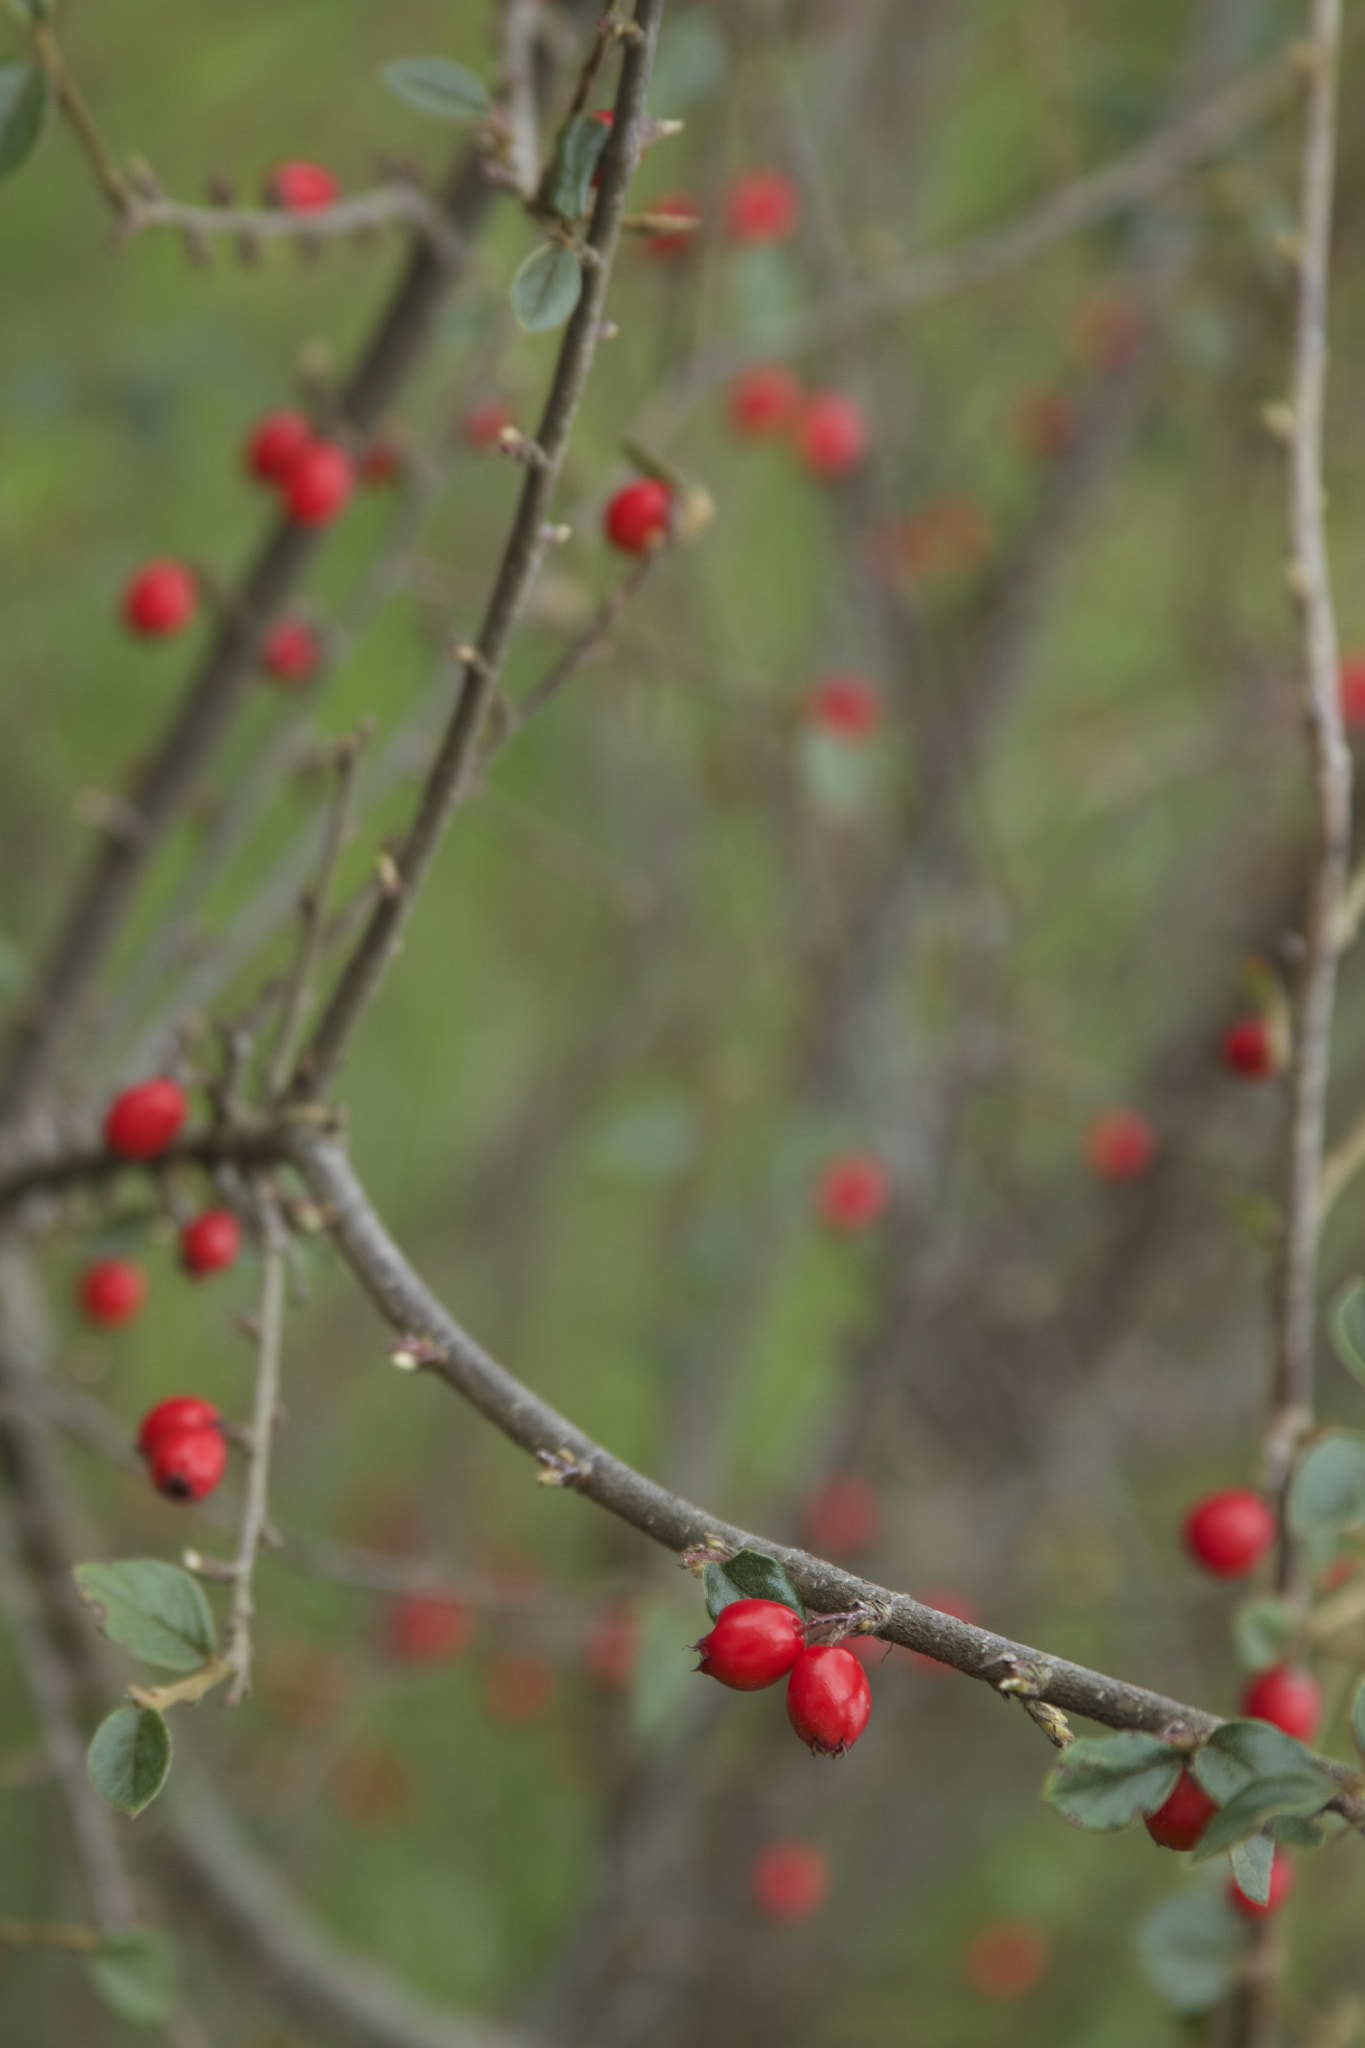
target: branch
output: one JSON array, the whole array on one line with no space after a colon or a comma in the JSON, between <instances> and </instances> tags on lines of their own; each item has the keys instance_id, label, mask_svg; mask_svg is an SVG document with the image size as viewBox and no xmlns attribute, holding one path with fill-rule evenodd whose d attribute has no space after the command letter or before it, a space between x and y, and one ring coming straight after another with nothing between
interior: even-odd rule
<instances>
[{"instance_id":1,"label":"branch","mask_svg":"<svg viewBox=\"0 0 1365 2048\"><path fill-rule=\"evenodd\" d=\"M270 1460L279 1397L286 1262L284 1231L273 1196L262 1190L259 1201L264 1236L258 1357L245 1500L233 1576L233 1592L225 1657L233 1674L227 1698L228 1705L237 1703L250 1690L254 1568L267 1521Z\"/></svg>"},{"instance_id":2,"label":"branch","mask_svg":"<svg viewBox=\"0 0 1365 2048\"><path fill-rule=\"evenodd\" d=\"M542 460L528 466L519 503L478 640L464 664L455 709L397 864L398 888L379 902L300 1061L294 1091L303 1098L327 1090L394 955L468 773L516 625L548 545L547 520L575 416L601 339L603 307L627 192L637 161L646 90L664 0L636 0L633 36L627 36L610 135L602 161L598 194L587 236L580 299L567 329L537 435Z\"/></svg>"},{"instance_id":3,"label":"branch","mask_svg":"<svg viewBox=\"0 0 1365 2048\"><path fill-rule=\"evenodd\" d=\"M362 232L396 222L406 225L438 251L447 263L457 263L464 253L462 241L439 206L416 185L393 183L301 213L277 207L254 208L188 204L165 198L133 198L123 212L121 234L127 238L148 229L175 229L196 237L224 233L256 240L293 240L305 242Z\"/></svg>"},{"instance_id":4,"label":"branch","mask_svg":"<svg viewBox=\"0 0 1365 2048\"><path fill-rule=\"evenodd\" d=\"M324 942L327 899L346 840L360 752L364 735L341 740L334 751L336 786L327 818L317 877L301 902L303 929L296 961L291 971L284 997L277 1043L271 1059L266 1084L268 1100L275 1101L282 1092L289 1075L312 998L312 983Z\"/></svg>"},{"instance_id":5,"label":"branch","mask_svg":"<svg viewBox=\"0 0 1365 2048\"><path fill-rule=\"evenodd\" d=\"M84 1148L18 1163L0 1178L0 1216L18 1207L29 1198L42 1195L57 1196L83 1186L98 1186L138 1169L138 1164L102 1148ZM208 1171L229 1163L245 1169L277 1165L284 1151L280 1132L264 1124L242 1124L230 1129L207 1132L176 1142L151 1163L158 1172L183 1165L199 1166Z\"/></svg>"}]
</instances>

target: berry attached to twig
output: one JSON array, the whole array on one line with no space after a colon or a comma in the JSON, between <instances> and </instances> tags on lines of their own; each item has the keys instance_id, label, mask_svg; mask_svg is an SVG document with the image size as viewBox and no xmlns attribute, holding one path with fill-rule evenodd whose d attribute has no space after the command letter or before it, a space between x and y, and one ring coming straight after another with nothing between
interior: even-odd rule
<instances>
[{"instance_id":1,"label":"berry attached to twig","mask_svg":"<svg viewBox=\"0 0 1365 2048\"><path fill-rule=\"evenodd\" d=\"M604 515L604 531L611 544L625 553L644 555L667 537L673 495L668 486L656 478L640 478L617 491L607 504Z\"/></svg>"},{"instance_id":2,"label":"berry attached to twig","mask_svg":"<svg viewBox=\"0 0 1365 2048\"><path fill-rule=\"evenodd\" d=\"M296 524L311 528L328 524L343 511L353 491L355 479L354 466L348 454L338 444L316 439L307 445L288 468L282 483L283 496L288 515Z\"/></svg>"},{"instance_id":3,"label":"berry attached to twig","mask_svg":"<svg viewBox=\"0 0 1365 2048\"><path fill-rule=\"evenodd\" d=\"M805 1649L803 1622L794 1610L778 1602L759 1599L741 1599L723 1607L711 1631L695 1645L701 1656L698 1671L735 1690L750 1691L766 1688L791 1671Z\"/></svg>"},{"instance_id":4,"label":"berry attached to twig","mask_svg":"<svg viewBox=\"0 0 1365 2048\"><path fill-rule=\"evenodd\" d=\"M871 1695L867 1676L859 1659L842 1646L818 1645L803 1649L792 1668L787 1689L787 1710L793 1729L816 1755L842 1756L856 1742L865 1728L871 1709Z\"/></svg>"},{"instance_id":5,"label":"berry attached to twig","mask_svg":"<svg viewBox=\"0 0 1365 2048\"><path fill-rule=\"evenodd\" d=\"M177 1135L189 1110L185 1095L176 1083L165 1077L155 1077L122 1090L107 1110L102 1131L110 1151L130 1160L151 1160L165 1151Z\"/></svg>"},{"instance_id":6,"label":"berry attached to twig","mask_svg":"<svg viewBox=\"0 0 1365 2048\"><path fill-rule=\"evenodd\" d=\"M139 1430L136 1449L146 1458L163 1442L186 1433L221 1428L221 1415L217 1406L202 1397L177 1396L167 1398L154 1406L144 1417Z\"/></svg>"},{"instance_id":7,"label":"berry attached to twig","mask_svg":"<svg viewBox=\"0 0 1365 2048\"><path fill-rule=\"evenodd\" d=\"M290 212L306 212L328 207L336 203L342 196L342 187L338 179L324 167L308 160L286 160L276 167L267 181L266 194L270 202Z\"/></svg>"}]
</instances>

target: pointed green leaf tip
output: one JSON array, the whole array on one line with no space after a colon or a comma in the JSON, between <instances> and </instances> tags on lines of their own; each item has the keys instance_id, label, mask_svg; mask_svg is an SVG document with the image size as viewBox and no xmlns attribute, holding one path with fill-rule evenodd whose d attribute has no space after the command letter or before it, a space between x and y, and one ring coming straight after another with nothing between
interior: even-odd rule
<instances>
[{"instance_id":1,"label":"pointed green leaf tip","mask_svg":"<svg viewBox=\"0 0 1365 2048\"><path fill-rule=\"evenodd\" d=\"M564 324L574 311L582 290L582 272L578 261L571 251L559 243L548 241L539 246L522 264L514 275L511 286L511 300L514 312L523 330L532 333L547 332Z\"/></svg>"},{"instance_id":2,"label":"pointed green leaf tip","mask_svg":"<svg viewBox=\"0 0 1365 2048\"><path fill-rule=\"evenodd\" d=\"M801 1601L785 1571L778 1561L764 1554L745 1548L723 1563L707 1563L704 1575L708 1612L714 1622L724 1607L739 1599L762 1599L783 1604L804 1620L805 1611Z\"/></svg>"},{"instance_id":3,"label":"pointed green leaf tip","mask_svg":"<svg viewBox=\"0 0 1365 2048\"><path fill-rule=\"evenodd\" d=\"M133 1818L156 1797L164 1784L171 1762L171 1742L166 1722L158 1710L130 1705L116 1710L101 1723L90 1744L87 1761L90 1780L108 1804Z\"/></svg>"},{"instance_id":4,"label":"pointed green leaf tip","mask_svg":"<svg viewBox=\"0 0 1365 2048\"><path fill-rule=\"evenodd\" d=\"M574 115L565 125L545 187L544 200L548 207L568 221L576 221L588 212L593 183L612 130L606 123L589 115Z\"/></svg>"},{"instance_id":5,"label":"pointed green leaf tip","mask_svg":"<svg viewBox=\"0 0 1365 2048\"><path fill-rule=\"evenodd\" d=\"M381 75L391 91L408 106L433 118L458 121L483 118L491 111L491 101L482 81L466 68L444 57L434 56L395 60L383 66Z\"/></svg>"},{"instance_id":6,"label":"pointed green leaf tip","mask_svg":"<svg viewBox=\"0 0 1365 2048\"><path fill-rule=\"evenodd\" d=\"M1071 1823L1088 1830L1109 1832L1121 1830L1161 1806L1174 1786L1182 1767L1181 1758L1158 1739L1131 1730L1110 1737L1080 1739L1069 1746L1047 1779L1043 1795Z\"/></svg>"},{"instance_id":7,"label":"pointed green leaf tip","mask_svg":"<svg viewBox=\"0 0 1365 2048\"><path fill-rule=\"evenodd\" d=\"M46 71L30 61L0 65L0 177L10 174L26 160L41 136L51 96L50 84Z\"/></svg>"},{"instance_id":8,"label":"pointed green leaf tip","mask_svg":"<svg viewBox=\"0 0 1365 2048\"><path fill-rule=\"evenodd\" d=\"M143 1661L164 1668L181 1671L196 1670L215 1654L215 1637L212 1617L201 1586L186 1572L158 1559L78 1564L73 1573L80 1594L104 1635Z\"/></svg>"}]
</instances>

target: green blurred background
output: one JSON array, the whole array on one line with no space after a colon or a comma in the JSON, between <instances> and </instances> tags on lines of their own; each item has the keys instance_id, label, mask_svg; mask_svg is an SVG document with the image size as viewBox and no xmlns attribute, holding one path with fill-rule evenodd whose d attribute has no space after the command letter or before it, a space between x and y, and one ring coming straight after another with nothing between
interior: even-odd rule
<instances>
[{"instance_id":1,"label":"green blurred background","mask_svg":"<svg viewBox=\"0 0 1365 2048\"><path fill-rule=\"evenodd\" d=\"M872 425L869 463L834 486L728 424L723 383L688 394L696 354L723 340L761 357L783 316L1002 220L1153 133L1185 102L1303 31L1288 0L729 0L673 8L652 105L688 125L646 158L636 193L695 192L705 225L683 259L627 245L559 501L573 536L552 558L506 676L513 697L532 685L620 572L598 536L633 431L715 496L715 525L667 560L593 662L510 750L458 819L344 1084L355 1157L389 1223L454 1312L525 1380L623 1456L727 1517L791 1540L829 1477L856 1472L875 1490L876 1532L846 1560L909 1592L965 1599L990 1626L1218 1709L1237 1698L1229 1598L1181 1561L1177 1518L1198 1489L1253 1480L1268 1363L1266 1229L1273 1220L1281 1097L1222 1071L1217 1037L1281 962L1309 837L1283 561L1283 456L1258 416L1287 383L1296 130L1292 103L1148 205L977 288L793 358L804 380L856 393ZM260 1685L240 1710L179 1710L176 1735L326 1926L434 2000L517 2021L555 2044L1146 2044L1178 2029L1135 1959L1133 1929L1171 1891L1203 1883L1146 1839L1078 1836L1037 1800L1046 1746L1015 1708L896 1652L872 1669L874 1719L848 1760L823 1766L792 1740L777 1695L721 1697L687 1674L704 1607L673 1561L534 1475L440 1385L394 1375L385 1334L339 1268L307 1247L308 1299L291 1318L273 1510L286 1542L259 1570ZM91 792L115 789L170 712L187 644L148 649L117 629L117 593L143 557L176 552L229 581L262 526L237 450L252 420L295 394L298 362L347 364L399 263L398 237L195 268L171 235L120 246L66 131L0 192L0 606L5 725L0 971L17 1000L83 859ZM148 1065L186 1009L229 1015L289 953L288 915L206 1000L195 975L319 810L316 748L282 764L237 858L193 907L176 957L146 955L249 765L286 722L332 737L374 718L370 761L439 698L442 646L473 633L519 479L459 438L467 407L497 397L531 428L557 340L517 334L505 288L536 230L505 201L400 413L401 433L445 465L403 577L320 694L300 708L263 686L152 876L69 1081L77 1110ZM248 200L280 157L316 157L360 189L397 161L435 176L455 135L403 108L379 83L384 60L441 50L496 80L491 10L428 0L71 3L59 16L66 53L111 143L188 199L222 171ZM140 1218L133 1186L48 1246L61 1383L132 1427L156 1397L191 1387L246 1413L255 1261L199 1290L176 1275L170 1224ZM1360 55L1347 45L1328 463L1342 636L1365 641ZM7 1651L0 1645L0 1916L80 1917L62 1818ZM211 2042L264 2048L348 2038L305 2018L199 1904L149 1882ZM476 1613L468 1649L429 1670L384 1652L385 1595L318 1577L294 1537L431 1563ZM1298 2040L1357 1983L1362 1879L1352 1838L1304 1862L1290 1922ZM0 2037L17 2043L132 2042L65 1957L11 1952L0 1971ZM85 1555L174 1555L215 1532L73 1443ZM409 517L403 486L361 493L308 585L318 618L339 620ZM146 1236L153 1302L128 1332L92 1335L67 1304L86 1258ZM896 1189L887 1219L861 1239L822 1230L811 1197L821 1162L848 1146L880 1153ZM775 163L802 188L802 228L778 249L735 250L718 224L731 178ZM807 1923L773 1925L749 1895L755 1852L794 1836L829 1858L829 1898ZM812 684L850 668L877 682L886 717L855 765L802 722ZM1151 1117L1160 1147L1140 1183L1098 1187L1081 1155L1088 1119L1122 1101ZM1365 1080L1361 973L1346 967L1333 1127L1354 1115ZM977 508L966 550L887 577L887 537L943 532L945 499ZM413 764L366 808L342 880L354 886L412 805ZM1004 1995L972 1942L1009 1921L1037 1931L1035 1981ZM585 1646L624 1607L644 1642L632 1684L602 1683ZM1041 388L1075 407L1075 435L1052 457L1029 450L1019 405ZM1356 1271L1365 1205L1348 1197L1328 1232L1325 1287ZM1359 1392L1326 1363L1327 1411L1358 1422ZM1109 347L1100 306L1133 314L1135 347ZM170 1825L156 1808L123 1830L131 1846Z\"/></svg>"}]
</instances>

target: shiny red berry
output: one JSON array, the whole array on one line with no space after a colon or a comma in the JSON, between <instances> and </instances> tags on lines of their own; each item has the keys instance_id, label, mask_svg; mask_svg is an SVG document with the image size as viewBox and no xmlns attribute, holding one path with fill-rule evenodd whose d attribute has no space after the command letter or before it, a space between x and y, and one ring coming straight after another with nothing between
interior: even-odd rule
<instances>
[{"instance_id":1,"label":"shiny red berry","mask_svg":"<svg viewBox=\"0 0 1365 2048\"><path fill-rule=\"evenodd\" d=\"M218 1428L222 1422L220 1412L214 1404L200 1397L178 1396L168 1398L155 1405L144 1417L140 1426L137 1442L138 1451L145 1457L166 1440L188 1433Z\"/></svg>"},{"instance_id":2,"label":"shiny red berry","mask_svg":"<svg viewBox=\"0 0 1365 2048\"><path fill-rule=\"evenodd\" d=\"M800 215L800 196L793 182L778 170L760 169L740 176L731 185L725 201L726 222L731 238L738 243L750 246L785 240L796 228Z\"/></svg>"},{"instance_id":3,"label":"shiny red berry","mask_svg":"<svg viewBox=\"0 0 1365 2048\"><path fill-rule=\"evenodd\" d=\"M1263 1904L1249 1899L1234 1878L1229 1881L1227 1892L1230 1901L1237 1911L1250 1919L1262 1919L1275 1913L1283 1906L1292 1892L1295 1879L1295 1868L1284 1851L1277 1846L1273 1852L1268 1901Z\"/></svg>"},{"instance_id":4,"label":"shiny red berry","mask_svg":"<svg viewBox=\"0 0 1365 2048\"><path fill-rule=\"evenodd\" d=\"M813 1844L798 1840L775 1842L757 1854L750 1869L750 1894L757 1908L770 1920L793 1923L809 1919L825 1901L830 1885L829 1863L822 1851Z\"/></svg>"},{"instance_id":5,"label":"shiny red berry","mask_svg":"<svg viewBox=\"0 0 1365 2048\"><path fill-rule=\"evenodd\" d=\"M267 196L275 204L289 211L304 212L330 206L340 199L343 190L337 178L322 166L308 160L285 160L271 174L267 184Z\"/></svg>"},{"instance_id":6,"label":"shiny red berry","mask_svg":"<svg viewBox=\"0 0 1365 2048\"><path fill-rule=\"evenodd\" d=\"M194 576L183 564L171 559L159 558L146 563L126 585L122 600L122 613L125 622L132 631L144 637L167 637L180 631L192 621L198 605L198 588Z\"/></svg>"},{"instance_id":7,"label":"shiny red berry","mask_svg":"<svg viewBox=\"0 0 1365 2048\"><path fill-rule=\"evenodd\" d=\"M1218 1577L1240 1577L1251 1571L1264 1557L1274 1540L1276 1524L1272 1511L1260 1496L1247 1489L1230 1489L1198 1501L1186 1515L1183 1534L1187 1551L1208 1571Z\"/></svg>"},{"instance_id":8,"label":"shiny red berry","mask_svg":"<svg viewBox=\"0 0 1365 2048\"><path fill-rule=\"evenodd\" d=\"M1321 1718L1322 1696L1318 1682L1306 1671L1286 1664L1273 1667L1257 1675L1246 1687L1241 1704L1242 1715L1268 1722L1300 1741L1311 1742L1317 1733Z\"/></svg>"},{"instance_id":9,"label":"shiny red berry","mask_svg":"<svg viewBox=\"0 0 1365 2048\"><path fill-rule=\"evenodd\" d=\"M159 1438L150 1452L149 1463L153 1483L163 1495L176 1500L199 1500L211 1493L221 1480L226 1467L227 1447L222 1432L214 1427L173 1432Z\"/></svg>"},{"instance_id":10,"label":"shiny red berry","mask_svg":"<svg viewBox=\"0 0 1365 2048\"><path fill-rule=\"evenodd\" d=\"M795 425L800 413L803 387L795 374L783 364L762 364L742 373L731 386L728 396L728 412L731 423L738 433L755 438L784 434Z\"/></svg>"},{"instance_id":11,"label":"shiny red berry","mask_svg":"<svg viewBox=\"0 0 1365 2048\"><path fill-rule=\"evenodd\" d=\"M322 649L319 637L310 625L300 619L286 618L275 623L267 632L261 644L261 667L272 679L289 687L310 681L321 662Z\"/></svg>"},{"instance_id":12,"label":"shiny red berry","mask_svg":"<svg viewBox=\"0 0 1365 2048\"><path fill-rule=\"evenodd\" d=\"M841 672L828 677L814 688L807 699L806 718L816 729L836 739L852 742L867 740L877 729L882 719L882 702L880 692L872 682L855 673Z\"/></svg>"},{"instance_id":13,"label":"shiny red berry","mask_svg":"<svg viewBox=\"0 0 1365 2048\"><path fill-rule=\"evenodd\" d=\"M797 428L796 443L799 456L807 469L821 478L839 478L857 468L865 458L869 444L868 426L862 407L850 396L835 389L814 393L805 403Z\"/></svg>"},{"instance_id":14,"label":"shiny red berry","mask_svg":"<svg viewBox=\"0 0 1365 2048\"><path fill-rule=\"evenodd\" d=\"M282 482L294 462L313 439L313 429L308 419L299 411L283 409L268 414L258 422L249 435L243 450L244 465L250 475L261 481L274 484Z\"/></svg>"},{"instance_id":15,"label":"shiny red berry","mask_svg":"<svg viewBox=\"0 0 1365 2048\"><path fill-rule=\"evenodd\" d=\"M302 450L285 474L282 486L285 505L290 518L297 524L309 527L325 525L337 517L346 506L354 488L355 476L354 465L344 449L332 442L315 440Z\"/></svg>"},{"instance_id":16,"label":"shiny red berry","mask_svg":"<svg viewBox=\"0 0 1365 2048\"><path fill-rule=\"evenodd\" d=\"M157 1077L136 1084L121 1092L107 1109L103 1128L105 1141L111 1151L130 1160L145 1160L157 1157L172 1143L189 1112L186 1097L177 1084L166 1077Z\"/></svg>"},{"instance_id":17,"label":"shiny red berry","mask_svg":"<svg viewBox=\"0 0 1365 2048\"><path fill-rule=\"evenodd\" d=\"M388 1606L383 1621L383 1644L388 1654L396 1661L417 1664L435 1664L453 1660L468 1646L474 1630L474 1612L452 1594L441 1592L399 1594Z\"/></svg>"},{"instance_id":18,"label":"shiny red berry","mask_svg":"<svg viewBox=\"0 0 1365 2048\"><path fill-rule=\"evenodd\" d=\"M789 1672L804 1649L803 1621L793 1610L778 1602L759 1599L741 1599L724 1606L710 1632L696 1646L702 1659L697 1669L732 1689L748 1691L768 1687Z\"/></svg>"},{"instance_id":19,"label":"shiny red berry","mask_svg":"<svg viewBox=\"0 0 1365 2048\"><path fill-rule=\"evenodd\" d=\"M641 478L625 486L610 499L604 514L604 528L608 541L622 552L643 554L665 539L668 531L672 494L667 485L654 478Z\"/></svg>"},{"instance_id":20,"label":"shiny red berry","mask_svg":"<svg viewBox=\"0 0 1365 2048\"><path fill-rule=\"evenodd\" d=\"M871 1695L867 1676L859 1659L842 1646L818 1645L803 1649L792 1668L787 1689L787 1711L794 1730L815 1754L841 1756L859 1739L871 1711Z\"/></svg>"},{"instance_id":21,"label":"shiny red berry","mask_svg":"<svg viewBox=\"0 0 1365 2048\"><path fill-rule=\"evenodd\" d=\"M855 1233L872 1227L884 1214L890 1199L890 1178L884 1165L873 1153L851 1152L829 1161L820 1174L816 1189L816 1208L821 1221L829 1228L842 1233Z\"/></svg>"},{"instance_id":22,"label":"shiny red berry","mask_svg":"<svg viewBox=\"0 0 1365 2048\"><path fill-rule=\"evenodd\" d=\"M241 1228L236 1216L230 1210L218 1208L203 1212L184 1226L180 1238L181 1259L185 1270L194 1277L203 1277L231 1266L239 1256L242 1240Z\"/></svg>"},{"instance_id":23,"label":"shiny red berry","mask_svg":"<svg viewBox=\"0 0 1365 2048\"><path fill-rule=\"evenodd\" d=\"M1093 1120L1086 1134L1085 1146L1086 1158L1092 1172L1100 1179L1119 1182L1140 1178L1150 1165L1156 1150L1156 1134L1149 1120L1140 1113L1126 1108L1117 1108L1102 1113Z\"/></svg>"},{"instance_id":24,"label":"shiny red berry","mask_svg":"<svg viewBox=\"0 0 1365 2048\"><path fill-rule=\"evenodd\" d=\"M1276 1062L1271 1032L1265 1017L1254 1016L1237 1020L1225 1031L1220 1043L1220 1051L1224 1064L1233 1072L1245 1079L1254 1081L1268 1078L1275 1072Z\"/></svg>"},{"instance_id":25,"label":"shiny red berry","mask_svg":"<svg viewBox=\"0 0 1365 2048\"><path fill-rule=\"evenodd\" d=\"M145 1301L147 1286L145 1271L136 1264L125 1260L111 1259L94 1263L85 1270L79 1284L79 1299L84 1312L91 1321L104 1326L117 1326L136 1316Z\"/></svg>"},{"instance_id":26,"label":"shiny red berry","mask_svg":"<svg viewBox=\"0 0 1365 2048\"><path fill-rule=\"evenodd\" d=\"M701 221L701 212L698 203L690 193L678 191L664 194L650 203L648 211L658 219L679 222L678 228L661 227L644 239L643 251L651 257L669 260L687 256L696 239L696 227Z\"/></svg>"},{"instance_id":27,"label":"shiny red berry","mask_svg":"<svg viewBox=\"0 0 1365 2048\"><path fill-rule=\"evenodd\" d=\"M1182 1770L1171 1792L1161 1806L1145 1818L1145 1825L1153 1840L1160 1846L1181 1851L1193 1848L1218 1807L1188 1771Z\"/></svg>"}]
</instances>

